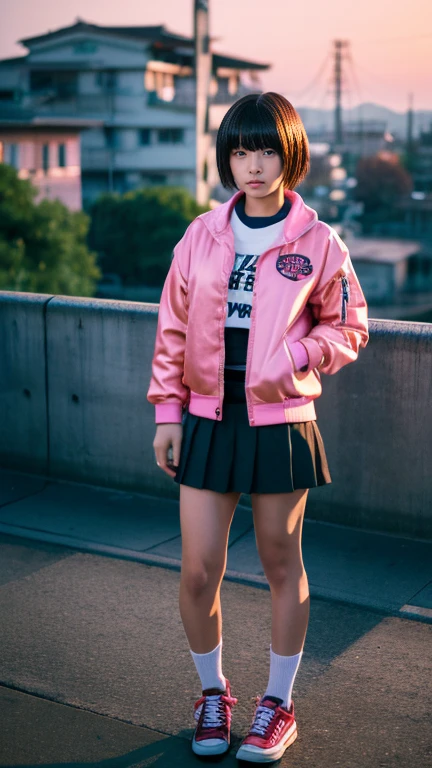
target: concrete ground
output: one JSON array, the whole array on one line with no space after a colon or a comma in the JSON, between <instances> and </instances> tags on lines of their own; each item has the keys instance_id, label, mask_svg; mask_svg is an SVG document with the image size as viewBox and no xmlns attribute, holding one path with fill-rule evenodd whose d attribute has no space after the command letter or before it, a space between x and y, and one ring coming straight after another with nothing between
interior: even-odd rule
<instances>
[{"instance_id":1,"label":"concrete ground","mask_svg":"<svg viewBox=\"0 0 432 768\"><path fill-rule=\"evenodd\" d=\"M179 570L181 563L181 546L178 501L69 482L62 482L0 469L0 532L73 547L82 550ZM303 556L312 596L355 604L409 618L432 622L432 542L309 520L306 514L303 530ZM227 579L266 588L267 583L257 554L251 510L244 506L238 506L232 523L229 541Z\"/></svg>"},{"instance_id":2,"label":"concrete ground","mask_svg":"<svg viewBox=\"0 0 432 768\"><path fill-rule=\"evenodd\" d=\"M0 485L0 767L37 766L71 768L141 766L167 768L199 765L189 746L193 728L192 707L201 690L178 613L180 550L177 502L51 480L1 470ZM299 736L278 765L314 768L429 768L432 764L431 693L432 543L305 521L303 547L311 594L311 614L304 652L293 693ZM233 744L222 764L236 766L235 751L251 720L254 696L263 692L267 681L271 615L270 597L256 552L250 510L238 507L231 530L228 577L221 586L224 617L224 670L239 701L233 712Z\"/></svg>"},{"instance_id":3,"label":"concrete ground","mask_svg":"<svg viewBox=\"0 0 432 768\"><path fill-rule=\"evenodd\" d=\"M0 711L1 715L0 766L90 767L154 766L167 768L199 765L199 761L191 752L192 708L200 690L177 609L179 573L133 561L82 552L47 543L0 535ZM397 768L427 768L432 762L430 707L431 625L356 606L312 598L308 635L293 692L299 735L278 765L314 768ZM226 581L222 587L224 618L224 670L239 701L233 712L233 741L231 751L222 761L225 766L236 765L235 751L250 722L254 696L263 692L267 680L270 631L270 598L266 590Z\"/></svg>"}]
</instances>

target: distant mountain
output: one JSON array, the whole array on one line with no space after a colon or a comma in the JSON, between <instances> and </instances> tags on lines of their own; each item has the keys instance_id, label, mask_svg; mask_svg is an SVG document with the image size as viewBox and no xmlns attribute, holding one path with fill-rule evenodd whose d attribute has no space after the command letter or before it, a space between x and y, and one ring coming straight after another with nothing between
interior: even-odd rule
<instances>
[{"instance_id":1,"label":"distant mountain","mask_svg":"<svg viewBox=\"0 0 432 768\"><path fill-rule=\"evenodd\" d=\"M400 138L405 138L407 131L407 113L396 112L378 104L370 103L365 103L350 109L343 109L342 116L344 123L357 122L361 120L378 120L386 123L385 129ZM333 111L313 108L305 105L297 108L308 131L315 131L332 130L334 122ZM420 132L430 130L432 126L432 110L426 111L414 111L413 118L413 128L414 136L418 136Z\"/></svg>"}]
</instances>

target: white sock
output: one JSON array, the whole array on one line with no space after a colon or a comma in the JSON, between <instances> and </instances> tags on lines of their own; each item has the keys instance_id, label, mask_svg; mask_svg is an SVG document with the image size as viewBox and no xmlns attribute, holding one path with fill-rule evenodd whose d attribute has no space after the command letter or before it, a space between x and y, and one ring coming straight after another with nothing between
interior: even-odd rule
<instances>
[{"instance_id":1,"label":"white sock","mask_svg":"<svg viewBox=\"0 0 432 768\"><path fill-rule=\"evenodd\" d=\"M264 695L268 695L282 699L284 708L290 709L291 704L291 700L294 681L301 659L303 651L295 655L289 656L284 656L274 653L270 645L270 670L269 679L266 691Z\"/></svg>"},{"instance_id":2,"label":"white sock","mask_svg":"<svg viewBox=\"0 0 432 768\"><path fill-rule=\"evenodd\" d=\"M221 660L222 654L222 638L220 642L213 651L203 654L196 653L190 650L193 659L199 676L201 681L202 689L216 688L225 690L226 686L226 680L222 673L222 664Z\"/></svg>"}]
</instances>

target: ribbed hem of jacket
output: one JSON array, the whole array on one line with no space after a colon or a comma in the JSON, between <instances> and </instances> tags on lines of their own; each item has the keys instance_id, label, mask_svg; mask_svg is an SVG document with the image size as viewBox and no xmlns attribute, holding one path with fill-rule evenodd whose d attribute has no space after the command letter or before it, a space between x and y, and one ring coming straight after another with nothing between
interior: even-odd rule
<instances>
[{"instance_id":1,"label":"ribbed hem of jacket","mask_svg":"<svg viewBox=\"0 0 432 768\"><path fill-rule=\"evenodd\" d=\"M298 397L294 398L286 398L278 403L264 403L252 405L253 416L250 422L251 426L260 426L283 423L302 422L316 420L316 414L314 402L314 398L308 397ZM194 415L220 421L223 417L223 409L217 396L201 395L192 391L190 391L189 412Z\"/></svg>"}]
</instances>

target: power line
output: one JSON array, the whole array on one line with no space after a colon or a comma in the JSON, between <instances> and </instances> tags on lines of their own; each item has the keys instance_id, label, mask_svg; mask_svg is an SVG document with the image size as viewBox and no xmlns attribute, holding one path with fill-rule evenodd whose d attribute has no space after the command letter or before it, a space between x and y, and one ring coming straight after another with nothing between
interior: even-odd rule
<instances>
[{"instance_id":1,"label":"power line","mask_svg":"<svg viewBox=\"0 0 432 768\"><path fill-rule=\"evenodd\" d=\"M355 89L357 91L357 95L361 103L364 98L360 84L357 75L353 58L350 50L348 50L347 59L350 69L350 73L353 78Z\"/></svg>"},{"instance_id":2,"label":"power line","mask_svg":"<svg viewBox=\"0 0 432 768\"><path fill-rule=\"evenodd\" d=\"M376 74L376 73L369 70L356 62L356 67L367 75L375 80L377 80L387 87L390 84L394 85L394 78L390 78L390 76L386 78Z\"/></svg>"},{"instance_id":3,"label":"power line","mask_svg":"<svg viewBox=\"0 0 432 768\"><path fill-rule=\"evenodd\" d=\"M429 34L419 35L405 36L389 38L376 38L372 39L368 38L354 38L354 44L361 43L372 44L377 43L377 44L397 42L404 41L409 41L419 39L432 39L432 33L427 33ZM305 48L291 48L290 46L289 53L304 53Z\"/></svg>"},{"instance_id":4,"label":"power line","mask_svg":"<svg viewBox=\"0 0 432 768\"><path fill-rule=\"evenodd\" d=\"M316 75L312 79L307 86L300 91L293 91L297 101L305 97L305 95L311 91L319 82L329 62L330 56L328 52L325 58Z\"/></svg>"},{"instance_id":5,"label":"power line","mask_svg":"<svg viewBox=\"0 0 432 768\"><path fill-rule=\"evenodd\" d=\"M360 42L369 44L380 43L388 43L404 41L409 41L419 39L428 39L432 38L432 33L429 33L425 35L419 35L405 36L390 38L369 39L365 39L361 38L355 40L356 44Z\"/></svg>"}]
</instances>

